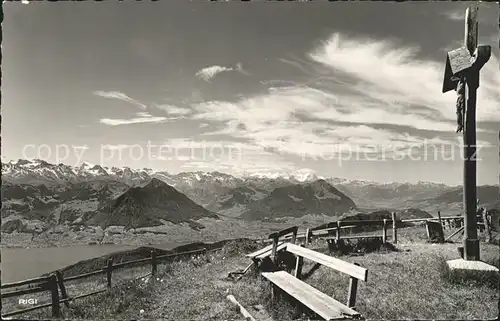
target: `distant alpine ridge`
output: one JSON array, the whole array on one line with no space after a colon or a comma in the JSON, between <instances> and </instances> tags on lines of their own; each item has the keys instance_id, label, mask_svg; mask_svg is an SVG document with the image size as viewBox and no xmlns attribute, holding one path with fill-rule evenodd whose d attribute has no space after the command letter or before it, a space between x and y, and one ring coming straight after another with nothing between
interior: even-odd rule
<instances>
[{"instance_id":1,"label":"distant alpine ridge","mask_svg":"<svg viewBox=\"0 0 500 321\"><path fill-rule=\"evenodd\" d=\"M237 218L247 220L273 220L285 217L299 217L310 214L336 216L357 210L364 211L384 209L389 210L399 210L414 208L434 213L447 207L454 211L460 211L462 187L429 182L407 183L380 183L331 177L320 177L309 170L302 170L289 173L273 172L248 174L239 177L219 172L185 172L176 174L149 169L111 168L85 163L79 166L71 166L63 164L52 164L42 160L20 160L2 164L2 213L3 223L15 220L20 222L9 223L10 228L16 229L29 223L50 221L55 224L77 225L81 224L106 226L115 225L133 228L169 223L178 224L184 222L202 229L195 221L201 218L219 219L225 217ZM496 204L499 199L498 186L479 186L478 197L483 205Z\"/></svg>"},{"instance_id":2,"label":"distant alpine ridge","mask_svg":"<svg viewBox=\"0 0 500 321\"><path fill-rule=\"evenodd\" d=\"M393 187L404 185L415 185L423 187L446 187L446 185L432 182L420 182L416 184L400 183L382 183L360 180L351 180L335 177L326 178L315 174L312 170L304 169L291 172L258 172L245 174L239 177L219 172L185 172L177 174L172 174L165 171L159 171L146 168L140 169L132 169L128 167L105 167L84 162L79 166L73 166L62 164L52 164L40 159L28 160L21 159L2 164L2 179L6 181L14 181L18 183L27 183L33 185L42 184L46 185L78 182L84 180L107 179L119 181L129 185L137 185L149 180L154 177L175 185L179 181L189 182L213 180L230 183L245 181L286 181L296 183L309 182L323 179L334 185L341 184L352 184L361 186L374 185Z\"/></svg>"}]
</instances>

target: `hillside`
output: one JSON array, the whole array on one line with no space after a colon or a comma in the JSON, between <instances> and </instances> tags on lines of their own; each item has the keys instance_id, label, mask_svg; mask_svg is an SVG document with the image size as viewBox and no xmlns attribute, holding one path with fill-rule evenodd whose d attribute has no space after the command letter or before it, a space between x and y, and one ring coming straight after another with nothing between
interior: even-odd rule
<instances>
[{"instance_id":1,"label":"hillside","mask_svg":"<svg viewBox=\"0 0 500 321\"><path fill-rule=\"evenodd\" d=\"M15 231L20 232L27 232L29 231L26 225L22 221L18 219L14 219L2 224L1 228L1 232L4 233L11 233Z\"/></svg>"},{"instance_id":2,"label":"hillside","mask_svg":"<svg viewBox=\"0 0 500 321\"><path fill-rule=\"evenodd\" d=\"M414 206L412 202L417 202L421 200L432 199L454 188L443 184L427 182L419 182L415 184L405 183L389 183L381 184L373 182L337 180L339 179L327 179L328 182L343 192L355 201L358 206L371 208L402 207ZM419 207L417 204L415 207Z\"/></svg>"},{"instance_id":3,"label":"hillside","mask_svg":"<svg viewBox=\"0 0 500 321\"><path fill-rule=\"evenodd\" d=\"M209 209L230 217L238 217L246 210L250 204L263 198L268 195L268 191L258 187L249 186L245 184L241 184L240 186L226 190L218 195L214 201L207 205L207 209Z\"/></svg>"},{"instance_id":4,"label":"hillside","mask_svg":"<svg viewBox=\"0 0 500 321\"><path fill-rule=\"evenodd\" d=\"M111 180L100 180L96 181L91 180L82 182L68 183L56 183L47 186L43 184L34 185L28 184L15 184L3 181L2 188L2 223L6 223L12 219L19 219L33 228L37 226L41 227L47 224L80 224L86 221L90 217L96 214L100 208L104 207L111 201L126 190L128 186L122 183Z\"/></svg>"},{"instance_id":5,"label":"hillside","mask_svg":"<svg viewBox=\"0 0 500 321\"><path fill-rule=\"evenodd\" d=\"M241 217L247 220L271 220L286 217L299 217L310 214L321 214L329 216L337 216L357 208L353 201L338 190L322 179L313 182L298 184L275 188L267 197L253 202L248 205L248 210L243 213Z\"/></svg>"},{"instance_id":6,"label":"hillside","mask_svg":"<svg viewBox=\"0 0 500 321\"><path fill-rule=\"evenodd\" d=\"M489 206L493 206L500 198L500 191L498 186L488 185L484 186L478 186L476 191L477 197L480 201L481 204L486 204ZM463 187L456 187L451 190L443 193L432 199L434 202L443 203L459 203L463 202Z\"/></svg>"},{"instance_id":7,"label":"hillside","mask_svg":"<svg viewBox=\"0 0 500 321\"><path fill-rule=\"evenodd\" d=\"M229 272L244 268L251 262L244 255L258 248L257 244L248 240L237 240L225 244L223 249L177 262L161 262L158 266L158 273L155 278L132 279L151 271L150 265L113 271L112 289L103 293L73 301L68 307L61 305L63 319L180 320L244 320L239 311L226 298L228 294L234 295L256 320L278 321L306 320L299 312L295 301L272 301L268 283L263 279L246 275L237 282L227 277ZM366 319L391 319L493 320L498 314L498 285L475 281L461 283L447 277L444 261L457 258L456 244L445 244L430 246L417 236L425 236L425 229L408 229L401 234L396 251L381 250L361 255L343 255L339 259L356 264L368 269L369 281L358 284L356 308ZM326 268L320 268L305 281L324 293L336 298L346 298L349 280L345 274ZM107 282L99 275L81 284L68 284L66 288L70 296L86 293L105 288ZM104 257L76 264L63 270L65 276L86 272L102 265L106 261ZM481 252L484 261L498 266L498 247L481 243ZM113 256L117 262L149 256L149 248L141 248L129 253L118 253ZM29 319L47 319L50 315L50 308L31 312L21 316ZM318 240L307 247L326 254L326 242ZM4 306L5 311L11 311L15 303L7 302ZM304 269L308 271L314 266L313 262L305 261ZM51 302L48 292L39 302Z\"/></svg>"},{"instance_id":8,"label":"hillside","mask_svg":"<svg viewBox=\"0 0 500 321\"><path fill-rule=\"evenodd\" d=\"M433 216L429 213L425 211L418 209L413 208L409 208L404 210L397 213L397 218L400 219L413 219L428 218L432 218Z\"/></svg>"},{"instance_id":9,"label":"hillside","mask_svg":"<svg viewBox=\"0 0 500 321\"><path fill-rule=\"evenodd\" d=\"M449 188L435 197L426 199L407 201L405 207L413 207L421 209L431 213L435 216L440 209L442 215L449 216L453 216L463 212L463 189L461 185L456 187ZM500 198L499 187L495 185L486 185L482 186L478 186L476 191L479 201L479 205L488 208L494 208L496 203L498 202Z\"/></svg>"},{"instance_id":10,"label":"hillside","mask_svg":"<svg viewBox=\"0 0 500 321\"><path fill-rule=\"evenodd\" d=\"M90 225L97 225L102 227L113 226L124 226L126 229L161 225L166 221L171 222L175 224L205 218L219 218L216 214L191 201L188 197L178 191L169 185L157 179L153 179L144 186L134 187L129 189L117 198L110 204L99 211L100 212L87 222Z\"/></svg>"}]
</instances>

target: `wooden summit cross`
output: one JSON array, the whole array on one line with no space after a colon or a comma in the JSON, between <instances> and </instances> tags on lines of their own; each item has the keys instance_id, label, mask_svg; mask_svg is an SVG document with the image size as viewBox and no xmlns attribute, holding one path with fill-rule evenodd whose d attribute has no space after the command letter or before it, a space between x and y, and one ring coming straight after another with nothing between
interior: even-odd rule
<instances>
[{"instance_id":1,"label":"wooden summit cross","mask_svg":"<svg viewBox=\"0 0 500 321\"><path fill-rule=\"evenodd\" d=\"M476 114L476 107L477 89L479 85L479 71L489 59L491 55L491 47L486 45L482 46L477 46L478 30L477 14L478 10L478 3L472 5L466 10L465 19L465 30L464 47L448 52L447 56L443 86L443 93L452 90L456 90L458 95L457 104L457 119L458 127L457 132L463 131L464 151L463 203L464 207L464 252L463 259L476 261L480 260L479 251L479 243L477 231L476 206Z\"/></svg>"}]
</instances>

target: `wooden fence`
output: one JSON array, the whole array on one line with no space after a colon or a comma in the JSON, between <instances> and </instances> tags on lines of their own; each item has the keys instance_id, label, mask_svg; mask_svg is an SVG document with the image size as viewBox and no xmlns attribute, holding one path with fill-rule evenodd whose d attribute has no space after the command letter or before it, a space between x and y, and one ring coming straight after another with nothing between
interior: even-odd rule
<instances>
[{"instance_id":1,"label":"wooden fence","mask_svg":"<svg viewBox=\"0 0 500 321\"><path fill-rule=\"evenodd\" d=\"M444 229L451 229L463 226L463 216L454 216L442 217L438 211L438 217L427 218L407 219L400 220L396 218L396 213L392 213L391 219L369 220L347 220L335 221L327 224L323 224L318 227L305 229L307 230L300 232L294 237L298 240L300 239L305 241L305 243L309 243L312 238L329 239L336 239L337 241L343 239L357 239L378 237L382 238L383 243L387 243L388 239L392 238L392 242L396 244L398 240L397 235L398 229L405 225L404 223L424 223L427 221L440 221ZM365 226L380 226L382 231L381 235L350 235L349 231L354 228ZM263 239L259 242L266 243L271 243L272 239ZM283 237L284 240L290 239L294 236ZM478 223L479 227L485 225L482 223ZM390 228L392 233L387 233Z\"/></svg>"},{"instance_id":2,"label":"wooden fence","mask_svg":"<svg viewBox=\"0 0 500 321\"><path fill-rule=\"evenodd\" d=\"M17 310L2 314L2 318L9 317L20 314L44 308L51 307L52 311L52 317L57 318L61 316L60 307L62 303L69 307L69 301L82 298L104 292L111 288L113 271L122 268L149 263L151 264L151 272L133 279L138 279L150 276L155 276L157 273L157 266L160 261L171 258L175 258L180 256L206 253L212 251L220 250L222 247L208 250L205 248L196 250L157 256L154 250L151 251L151 257L113 264L113 258L108 259L106 267L91 272L65 278L64 279L62 271L57 271L49 276L34 278L16 282L1 284L1 299L20 296L28 294L38 293L47 291L51 293L51 302L24 309ZM65 285L67 282L91 277L100 274L106 274L107 282L107 288L89 293L71 297L68 296ZM23 287L27 286L27 288L4 292L4 289L9 289Z\"/></svg>"}]
</instances>

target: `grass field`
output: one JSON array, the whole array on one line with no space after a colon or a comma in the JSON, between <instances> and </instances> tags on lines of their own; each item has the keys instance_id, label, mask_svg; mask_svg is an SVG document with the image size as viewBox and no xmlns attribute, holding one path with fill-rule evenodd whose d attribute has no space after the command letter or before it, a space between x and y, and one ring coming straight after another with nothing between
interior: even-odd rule
<instances>
[{"instance_id":1,"label":"grass field","mask_svg":"<svg viewBox=\"0 0 500 321\"><path fill-rule=\"evenodd\" d=\"M118 280L111 290L101 294L72 302L69 308L62 306L63 317L70 319L134 319L199 320L230 320L243 319L237 308L225 298L230 293L258 320L292 320L312 315L304 315L293 301L270 302L269 285L258 277L246 276L236 283L226 277L228 272L245 268L250 261L243 255L258 247L255 243L248 241L227 244L222 250L195 257L188 261L168 263L160 265L155 279L146 278L142 280L129 281L132 277L149 272L150 266L122 271ZM426 234L423 228L401 228L395 252L387 250L364 254L341 256L344 261L355 262L368 269L368 281L359 283L356 308L366 319L459 319L463 320L478 319L493 319L498 316L499 290L498 279L460 282L447 277L445 260L458 258L457 244L428 244L421 236ZM342 302L346 302L349 277L345 275L322 266L306 282ZM69 295L74 295L96 290L99 283L104 288L105 280L101 277L68 288ZM499 255L498 246L481 243L482 260L499 267ZM23 318L36 319L50 317L50 309L45 309L25 314ZM326 242L319 240L312 243L310 247L326 253ZM306 259L303 272L307 272L311 265Z\"/></svg>"}]
</instances>

